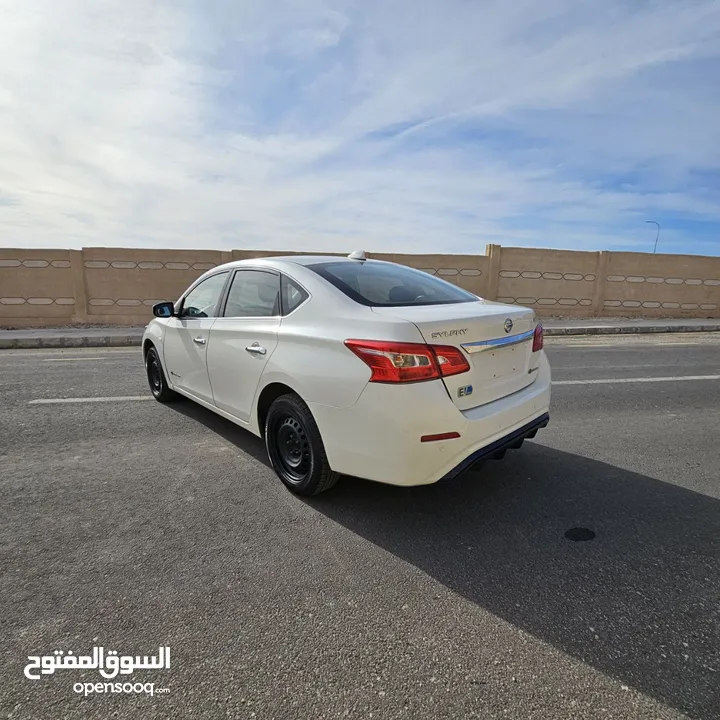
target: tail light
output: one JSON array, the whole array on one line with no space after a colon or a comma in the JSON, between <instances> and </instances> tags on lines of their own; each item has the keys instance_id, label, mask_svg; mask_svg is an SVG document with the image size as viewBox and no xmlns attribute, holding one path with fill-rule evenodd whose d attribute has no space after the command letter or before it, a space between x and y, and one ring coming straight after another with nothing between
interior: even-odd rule
<instances>
[{"instance_id":1,"label":"tail light","mask_svg":"<svg viewBox=\"0 0 720 720\"><path fill-rule=\"evenodd\" d=\"M540 322L536 327L534 332L533 341L532 352L538 352L543 349L544 343L544 336L543 327Z\"/></svg>"},{"instance_id":2,"label":"tail light","mask_svg":"<svg viewBox=\"0 0 720 720\"><path fill-rule=\"evenodd\" d=\"M441 376L450 376L466 372L471 369L467 360L460 349L452 346L430 346L436 357Z\"/></svg>"},{"instance_id":3,"label":"tail light","mask_svg":"<svg viewBox=\"0 0 720 720\"><path fill-rule=\"evenodd\" d=\"M346 340L345 345L368 365L372 371L370 382L387 383L399 383L432 380L469 371L470 366L460 349L450 346L433 346L422 343L400 343L384 341L356 340Z\"/></svg>"}]
</instances>

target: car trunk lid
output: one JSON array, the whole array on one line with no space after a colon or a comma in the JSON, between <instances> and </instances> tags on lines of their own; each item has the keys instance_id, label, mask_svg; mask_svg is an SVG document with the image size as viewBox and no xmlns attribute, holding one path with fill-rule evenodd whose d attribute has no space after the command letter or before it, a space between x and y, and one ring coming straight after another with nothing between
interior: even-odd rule
<instances>
[{"instance_id":1,"label":"car trunk lid","mask_svg":"<svg viewBox=\"0 0 720 720\"><path fill-rule=\"evenodd\" d=\"M432 345L448 345L461 348L470 366L469 372L442 378L450 396L459 410L466 410L489 403L521 390L531 384L536 378L540 354L532 352L534 330L537 324L534 310L485 301L474 302L444 305L424 305L372 308L375 313L412 322L418 329L425 341Z\"/></svg>"}]
</instances>

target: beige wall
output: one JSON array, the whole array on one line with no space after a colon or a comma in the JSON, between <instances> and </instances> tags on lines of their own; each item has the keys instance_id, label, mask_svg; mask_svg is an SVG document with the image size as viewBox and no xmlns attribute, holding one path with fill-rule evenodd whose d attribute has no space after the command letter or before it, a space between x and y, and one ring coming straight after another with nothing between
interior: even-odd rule
<instances>
[{"instance_id":1,"label":"beige wall","mask_svg":"<svg viewBox=\"0 0 720 720\"><path fill-rule=\"evenodd\" d=\"M598 253L550 250L499 248L492 250L500 254L496 299L502 302L524 305L537 308L539 313L547 315L586 316L592 314L598 267Z\"/></svg>"},{"instance_id":2,"label":"beige wall","mask_svg":"<svg viewBox=\"0 0 720 720\"><path fill-rule=\"evenodd\" d=\"M107 322L111 323L124 322L123 318L136 318L131 322L140 323L150 316L152 305L163 300L175 300L199 275L218 265L231 260L231 254L218 251L148 250L105 248L88 248L83 250L83 270L87 303L86 312L90 323Z\"/></svg>"},{"instance_id":3,"label":"beige wall","mask_svg":"<svg viewBox=\"0 0 720 720\"><path fill-rule=\"evenodd\" d=\"M428 255L372 254L376 258L402 263L429 272L487 298L534 307L541 316L581 316L720 317L720 258L696 256L525 249L490 245L484 255ZM145 250L114 248L86 248L81 251L0 249L0 326L11 327L74 324L144 324L151 316L151 305L160 300L175 300L196 277L219 264L244 258L297 253L278 251Z\"/></svg>"},{"instance_id":4,"label":"beige wall","mask_svg":"<svg viewBox=\"0 0 720 720\"><path fill-rule=\"evenodd\" d=\"M73 262L72 253L67 250L26 250L0 249L0 325L21 327L28 324L64 324L70 322L76 311L75 304L76 289L74 283Z\"/></svg>"},{"instance_id":5,"label":"beige wall","mask_svg":"<svg viewBox=\"0 0 720 720\"><path fill-rule=\"evenodd\" d=\"M603 291L603 314L640 314L657 317L720 317L720 258L715 258L681 255L646 255L639 253L608 253L606 275Z\"/></svg>"}]
</instances>

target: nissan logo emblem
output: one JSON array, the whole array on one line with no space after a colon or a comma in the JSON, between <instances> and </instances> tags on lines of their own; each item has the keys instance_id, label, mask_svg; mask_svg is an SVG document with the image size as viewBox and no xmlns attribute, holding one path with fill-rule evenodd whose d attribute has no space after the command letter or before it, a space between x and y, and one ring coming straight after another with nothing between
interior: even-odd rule
<instances>
[{"instance_id":1,"label":"nissan logo emblem","mask_svg":"<svg viewBox=\"0 0 720 720\"><path fill-rule=\"evenodd\" d=\"M505 320L504 325L504 329L506 333L508 333L512 330L513 326L513 321L509 318Z\"/></svg>"}]
</instances>

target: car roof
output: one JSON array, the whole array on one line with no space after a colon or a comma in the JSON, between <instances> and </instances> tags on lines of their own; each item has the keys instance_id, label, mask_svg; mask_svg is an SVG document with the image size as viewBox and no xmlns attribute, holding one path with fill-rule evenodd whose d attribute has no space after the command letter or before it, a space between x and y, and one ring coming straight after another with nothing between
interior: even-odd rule
<instances>
[{"instance_id":1,"label":"car roof","mask_svg":"<svg viewBox=\"0 0 720 720\"><path fill-rule=\"evenodd\" d=\"M304 266L329 262L339 262L356 263L361 261L346 256L330 255L279 255L277 256L261 256L254 258L246 258L226 263L219 267L241 267L245 265L256 265L279 268L288 264L292 264ZM366 259L362 262L378 263L382 261Z\"/></svg>"},{"instance_id":2,"label":"car roof","mask_svg":"<svg viewBox=\"0 0 720 720\"><path fill-rule=\"evenodd\" d=\"M294 256L289 256L269 257L265 259L280 260L306 266L319 263L344 261L351 262L357 262L356 260L352 260L346 256L328 255L298 255Z\"/></svg>"}]
</instances>

